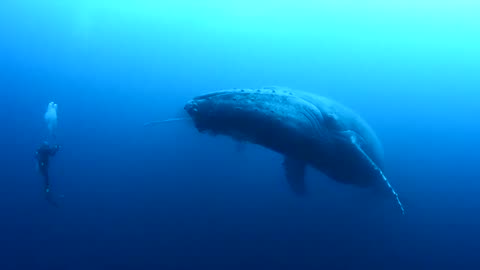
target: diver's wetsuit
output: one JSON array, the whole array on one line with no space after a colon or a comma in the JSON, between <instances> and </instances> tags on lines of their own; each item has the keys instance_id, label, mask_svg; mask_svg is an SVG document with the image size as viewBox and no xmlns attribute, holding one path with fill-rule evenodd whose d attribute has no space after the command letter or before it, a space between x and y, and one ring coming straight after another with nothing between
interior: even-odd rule
<instances>
[{"instance_id":1,"label":"diver's wetsuit","mask_svg":"<svg viewBox=\"0 0 480 270\"><path fill-rule=\"evenodd\" d=\"M50 184L48 170L49 163L49 159L50 157L55 155L58 150L60 149L60 145L54 145L52 146L45 142L37 149L36 153L36 157L38 164L38 169L44 178L45 182L45 191L46 193L50 192Z\"/></svg>"}]
</instances>

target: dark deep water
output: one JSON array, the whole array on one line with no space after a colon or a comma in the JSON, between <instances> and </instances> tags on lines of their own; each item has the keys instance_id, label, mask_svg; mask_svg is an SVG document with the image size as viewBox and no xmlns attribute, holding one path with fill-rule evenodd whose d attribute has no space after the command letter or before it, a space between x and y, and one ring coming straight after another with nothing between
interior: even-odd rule
<instances>
[{"instance_id":1,"label":"dark deep water","mask_svg":"<svg viewBox=\"0 0 480 270\"><path fill-rule=\"evenodd\" d=\"M7 0L0 2L0 117L1 129L0 269L415 269L480 269L479 165L480 109L480 5L472 1L192 1L19 1ZM406 216L401 216L393 202L377 200L365 191L337 184L312 169L307 171L308 198L296 198L286 186L280 156L252 144L239 154L232 140L203 135L184 122L146 129L143 122L175 117L190 97L210 91L236 87L259 87L267 85L280 85L329 96L353 108L369 122L385 145L386 173L406 207ZM48 133L43 116L49 101L58 103L58 142L64 146L50 164L54 193L65 195L58 210L47 203L42 194L42 180L35 170L34 151Z\"/></svg>"}]
</instances>

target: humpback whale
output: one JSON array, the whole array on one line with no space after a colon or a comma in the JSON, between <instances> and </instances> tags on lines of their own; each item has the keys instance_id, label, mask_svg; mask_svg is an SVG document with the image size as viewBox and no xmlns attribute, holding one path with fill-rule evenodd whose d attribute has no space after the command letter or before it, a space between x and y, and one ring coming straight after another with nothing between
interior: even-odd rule
<instances>
[{"instance_id":1,"label":"humpback whale","mask_svg":"<svg viewBox=\"0 0 480 270\"><path fill-rule=\"evenodd\" d=\"M329 98L309 93L278 87L267 87L258 89L234 89L217 91L194 97L185 104L184 108L199 132L214 135L225 135L242 142L247 142L259 145L283 155L286 179L293 192L300 195L305 194L305 166L310 166L320 171L331 179L342 183L363 187L374 187L392 194L403 214L404 209L395 190L383 173L384 159L383 149L380 140L367 122L351 109Z\"/></svg>"}]
</instances>

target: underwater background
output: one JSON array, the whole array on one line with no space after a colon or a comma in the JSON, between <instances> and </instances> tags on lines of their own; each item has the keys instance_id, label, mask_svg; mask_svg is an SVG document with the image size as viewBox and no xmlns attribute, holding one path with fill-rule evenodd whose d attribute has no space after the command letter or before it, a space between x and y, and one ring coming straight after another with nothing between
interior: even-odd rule
<instances>
[{"instance_id":1,"label":"underwater background","mask_svg":"<svg viewBox=\"0 0 480 270\"><path fill-rule=\"evenodd\" d=\"M480 3L473 1L352 1L182 0L174 1L32 1L0 1L0 154L0 269L421 269L480 269L480 183L479 160L480 144ZM377 199L368 191L336 183L313 169L306 170L309 195L301 199L292 193L285 179L280 155L251 144L240 152L232 139L201 134L189 123L180 122L145 128L144 122L177 117L188 99L207 92L232 88L255 88L271 85L283 86L327 96L349 106L367 120L382 141L385 151L385 173L407 208L403 217L393 201ZM64 147L51 161L52 192L63 195L57 209L44 199L42 178L35 169L34 151L49 134L43 116L50 100L59 104L57 141Z\"/></svg>"}]
</instances>

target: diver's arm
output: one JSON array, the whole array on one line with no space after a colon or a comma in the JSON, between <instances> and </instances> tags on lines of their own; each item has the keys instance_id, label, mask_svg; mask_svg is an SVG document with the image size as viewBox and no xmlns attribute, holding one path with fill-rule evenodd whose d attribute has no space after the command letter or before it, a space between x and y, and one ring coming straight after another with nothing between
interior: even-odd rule
<instances>
[{"instance_id":1,"label":"diver's arm","mask_svg":"<svg viewBox=\"0 0 480 270\"><path fill-rule=\"evenodd\" d=\"M60 147L59 145L56 145L52 147L49 149L49 155L52 156L53 156L59 151Z\"/></svg>"}]
</instances>

